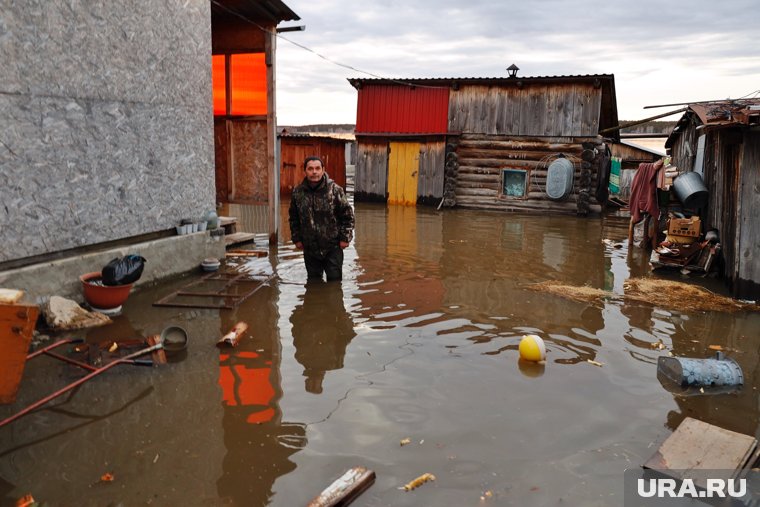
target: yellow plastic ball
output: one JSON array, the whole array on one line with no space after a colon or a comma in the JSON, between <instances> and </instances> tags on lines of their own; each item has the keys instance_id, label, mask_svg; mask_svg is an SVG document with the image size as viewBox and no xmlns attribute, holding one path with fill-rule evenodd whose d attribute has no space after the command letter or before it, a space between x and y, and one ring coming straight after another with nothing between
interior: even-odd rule
<instances>
[{"instance_id":1,"label":"yellow plastic ball","mask_svg":"<svg viewBox=\"0 0 760 507\"><path fill-rule=\"evenodd\" d=\"M543 361L546 359L546 350L544 342L538 335L525 335L521 340L519 346L519 353L522 360L534 362Z\"/></svg>"}]
</instances>

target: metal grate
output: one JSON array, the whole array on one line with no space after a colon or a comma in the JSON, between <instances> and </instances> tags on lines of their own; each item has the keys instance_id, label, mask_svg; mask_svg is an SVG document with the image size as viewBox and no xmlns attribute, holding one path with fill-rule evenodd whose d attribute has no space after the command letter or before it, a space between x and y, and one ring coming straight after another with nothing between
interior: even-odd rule
<instances>
[{"instance_id":1,"label":"metal grate","mask_svg":"<svg viewBox=\"0 0 760 507\"><path fill-rule=\"evenodd\" d=\"M191 282L174 292L153 303L154 306L222 309L233 309L271 280L276 275L252 275L245 273L218 272L207 275Z\"/></svg>"}]
</instances>

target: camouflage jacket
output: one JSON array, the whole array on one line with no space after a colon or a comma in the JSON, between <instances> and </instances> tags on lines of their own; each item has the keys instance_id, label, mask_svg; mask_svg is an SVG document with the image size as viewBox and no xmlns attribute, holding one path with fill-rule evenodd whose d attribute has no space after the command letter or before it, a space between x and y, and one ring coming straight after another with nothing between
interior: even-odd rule
<instances>
[{"instance_id":1,"label":"camouflage jacket","mask_svg":"<svg viewBox=\"0 0 760 507\"><path fill-rule=\"evenodd\" d=\"M314 256L325 257L330 251L339 246L340 241L349 242L353 239L354 217L353 210L346 196L345 191L325 174L319 184L313 189L305 179L293 190L289 210L289 220L292 243L302 242L304 246L304 251Z\"/></svg>"}]
</instances>

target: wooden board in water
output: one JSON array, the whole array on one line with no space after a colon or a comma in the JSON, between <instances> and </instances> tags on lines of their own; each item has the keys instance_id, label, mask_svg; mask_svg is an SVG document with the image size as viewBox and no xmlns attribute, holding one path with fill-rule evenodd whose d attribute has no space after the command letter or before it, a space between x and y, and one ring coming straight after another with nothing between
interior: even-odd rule
<instances>
[{"instance_id":1,"label":"wooden board in water","mask_svg":"<svg viewBox=\"0 0 760 507\"><path fill-rule=\"evenodd\" d=\"M677 479L692 478L697 486L705 487L703 481L707 478L700 475L699 470L709 471L711 478L735 478L745 466L751 466L750 460L757 446L757 440L753 437L728 430L688 417L679 426L662 444L658 450L642 467L655 470ZM726 477L714 477L716 471L725 471Z\"/></svg>"}]
</instances>

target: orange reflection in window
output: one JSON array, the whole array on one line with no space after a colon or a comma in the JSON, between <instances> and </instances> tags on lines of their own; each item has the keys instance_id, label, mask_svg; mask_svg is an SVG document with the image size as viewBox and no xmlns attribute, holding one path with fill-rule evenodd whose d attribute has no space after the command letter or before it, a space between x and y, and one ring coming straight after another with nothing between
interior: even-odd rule
<instances>
[{"instance_id":1,"label":"orange reflection in window","mask_svg":"<svg viewBox=\"0 0 760 507\"><path fill-rule=\"evenodd\" d=\"M254 53L252 54L237 54L231 55L230 66L231 102L230 115L267 115L267 85L265 57L264 53Z\"/></svg>"},{"instance_id":2,"label":"orange reflection in window","mask_svg":"<svg viewBox=\"0 0 760 507\"><path fill-rule=\"evenodd\" d=\"M212 55L212 77L213 99L213 115L226 115L226 78L225 55Z\"/></svg>"}]
</instances>

